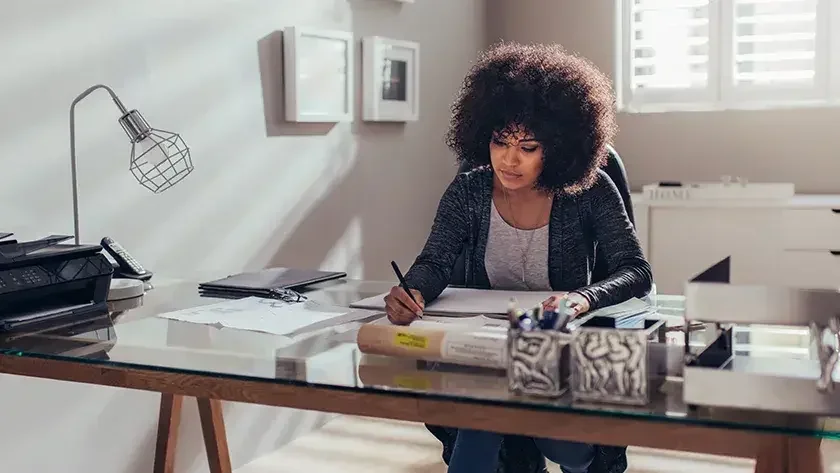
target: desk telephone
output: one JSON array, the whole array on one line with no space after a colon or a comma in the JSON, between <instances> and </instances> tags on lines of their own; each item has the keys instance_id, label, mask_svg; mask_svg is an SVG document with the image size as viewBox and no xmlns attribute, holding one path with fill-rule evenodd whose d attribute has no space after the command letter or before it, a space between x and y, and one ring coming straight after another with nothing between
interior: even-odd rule
<instances>
[{"instance_id":1,"label":"desk telephone","mask_svg":"<svg viewBox=\"0 0 840 473\"><path fill-rule=\"evenodd\" d=\"M137 279L143 281L151 279L153 273L147 270L128 253L120 244L110 237L105 236L101 241L102 248L115 260L113 277L120 278Z\"/></svg>"}]
</instances>

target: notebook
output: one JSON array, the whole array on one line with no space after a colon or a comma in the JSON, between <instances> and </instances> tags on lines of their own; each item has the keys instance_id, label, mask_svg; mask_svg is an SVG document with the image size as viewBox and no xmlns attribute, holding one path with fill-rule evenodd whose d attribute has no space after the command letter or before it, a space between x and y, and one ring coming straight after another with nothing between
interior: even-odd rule
<instances>
[{"instance_id":1,"label":"notebook","mask_svg":"<svg viewBox=\"0 0 840 473\"><path fill-rule=\"evenodd\" d=\"M484 315L491 318L505 318L511 298L516 300L516 306L520 308L533 308L558 292L493 290L451 287L446 287L436 300L426 306L423 314L454 317L469 317L477 315ZM643 323L645 317L652 309L648 303L636 298L632 298L624 302L592 311L580 318L579 324L594 317L614 318L616 326L620 328L635 324ZM384 293L350 304L351 308L374 310L385 310L384 296L388 293Z\"/></svg>"},{"instance_id":2,"label":"notebook","mask_svg":"<svg viewBox=\"0 0 840 473\"><path fill-rule=\"evenodd\" d=\"M515 298L517 307L535 307L557 292L548 292L536 291L532 292L476 289L453 287L446 287L436 300L426 306L424 313L431 315L458 316L472 316L481 314L491 316L495 315L502 317L506 314L511 298ZM350 307L355 308L374 310L385 310L384 296L388 293L384 293L350 304Z\"/></svg>"},{"instance_id":3,"label":"notebook","mask_svg":"<svg viewBox=\"0 0 840 473\"><path fill-rule=\"evenodd\" d=\"M297 289L317 283L346 277L346 273L342 272L321 271L317 270L276 267L254 272L246 272L199 284L199 290L205 293L219 295L226 294L233 297L245 297L253 295L269 296L272 291L282 289Z\"/></svg>"}]
</instances>

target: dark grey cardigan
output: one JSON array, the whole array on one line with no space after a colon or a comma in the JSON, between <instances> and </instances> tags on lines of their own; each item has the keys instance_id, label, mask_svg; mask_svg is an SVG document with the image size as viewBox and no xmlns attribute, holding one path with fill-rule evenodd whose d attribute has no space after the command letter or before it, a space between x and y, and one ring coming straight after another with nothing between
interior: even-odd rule
<instances>
[{"instance_id":1,"label":"dark grey cardigan","mask_svg":"<svg viewBox=\"0 0 840 473\"><path fill-rule=\"evenodd\" d=\"M624 301L632 297L643 297L649 292L652 284L651 267L644 257L633 227L626 214L623 202L613 182L603 171L599 171L599 176L594 186L578 195L557 195L554 199L549 222L549 277L552 288L557 291L578 291L588 299L592 310ZM405 276L408 285L419 290L427 303L433 301L449 283L455 262L461 252L465 251L466 286L489 289L490 285L484 263L489 227L493 185L493 172L488 166L457 175L442 196L430 234L423 249ZM604 279L593 284L591 280L596 248L604 257L609 275Z\"/></svg>"},{"instance_id":2,"label":"dark grey cardigan","mask_svg":"<svg viewBox=\"0 0 840 473\"><path fill-rule=\"evenodd\" d=\"M651 286L651 267L644 258L621 196L612 180L602 171L594 187L577 196L556 196L550 217L549 240L549 268L551 285L556 290L579 290L590 300L593 309L647 294ZM486 167L459 174L443 194L428 242L405 277L409 285L420 290L427 302L433 301L449 283L456 262L461 253L465 254L465 285L469 287L490 288L484 264L484 257L489 229L489 220L493 180L492 169ZM544 459L532 440L525 437L506 435L500 453L499 473L545 473ZM621 473L627 468L626 448L596 445L596 455L588 473ZM428 425L428 429L443 443L443 459L448 464L458 429ZM595 284L591 284L595 249L600 250L599 259L606 263L607 276Z\"/></svg>"}]
</instances>

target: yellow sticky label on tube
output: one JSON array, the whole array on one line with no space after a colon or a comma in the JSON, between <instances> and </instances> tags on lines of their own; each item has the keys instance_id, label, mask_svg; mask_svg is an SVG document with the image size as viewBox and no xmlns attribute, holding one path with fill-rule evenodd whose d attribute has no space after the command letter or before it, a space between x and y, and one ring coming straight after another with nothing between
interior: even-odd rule
<instances>
[{"instance_id":1,"label":"yellow sticky label on tube","mask_svg":"<svg viewBox=\"0 0 840 473\"><path fill-rule=\"evenodd\" d=\"M431 389L431 381L423 377L409 376L395 376L394 380L394 384L400 388L421 390L420 389Z\"/></svg>"},{"instance_id":2,"label":"yellow sticky label on tube","mask_svg":"<svg viewBox=\"0 0 840 473\"><path fill-rule=\"evenodd\" d=\"M426 349L429 345L429 341L428 337L404 332L397 332L394 341L395 345L412 349Z\"/></svg>"}]
</instances>

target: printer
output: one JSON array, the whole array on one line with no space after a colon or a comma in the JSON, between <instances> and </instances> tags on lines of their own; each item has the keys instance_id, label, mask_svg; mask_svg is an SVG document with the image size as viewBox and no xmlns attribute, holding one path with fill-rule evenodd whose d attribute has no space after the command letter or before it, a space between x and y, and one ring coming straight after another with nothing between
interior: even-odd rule
<instances>
[{"instance_id":1,"label":"printer","mask_svg":"<svg viewBox=\"0 0 840 473\"><path fill-rule=\"evenodd\" d=\"M0 331L8 332L65 318L84 318L93 314L108 314L107 298L114 269L111 263L102 252L101 245L78 245L61 243L73 237L61 235L53 235L36 240L23 242L11 239L12 233L0 233Z\"/></svg>"}]
</instances>

